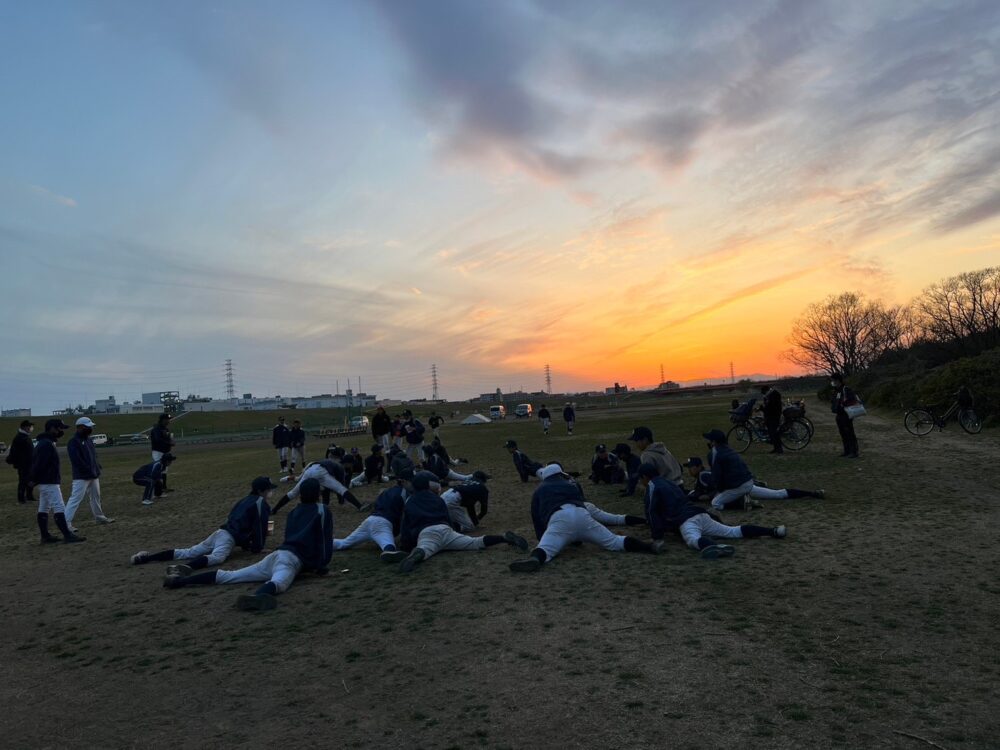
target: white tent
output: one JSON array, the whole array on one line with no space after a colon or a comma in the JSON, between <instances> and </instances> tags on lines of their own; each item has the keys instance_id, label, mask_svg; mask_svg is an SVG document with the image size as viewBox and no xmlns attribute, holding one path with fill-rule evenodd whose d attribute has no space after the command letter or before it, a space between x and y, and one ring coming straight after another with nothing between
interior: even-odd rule
<instances>
[{"instance_id":1,"label":"white tent","mask_svg":"<svg viewBox=\"0 0 1000 750\"><path fill-rule=\"evenodd\" d=\"M460 423L463 425L469 425L488 424L492 422L489 418L477 413L473 413L466 418Z\"/></svg>"}]
</instances>

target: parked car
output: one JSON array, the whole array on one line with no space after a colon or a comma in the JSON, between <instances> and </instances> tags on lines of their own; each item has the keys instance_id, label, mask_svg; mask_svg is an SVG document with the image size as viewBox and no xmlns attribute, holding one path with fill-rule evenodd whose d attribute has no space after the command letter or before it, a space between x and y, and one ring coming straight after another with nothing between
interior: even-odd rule
<instances>
[{"instance_id":1,"label":"parked car","mask_svg":"<svg viewBox=\"0 0 1000 750\"><path fill-rule=\"evenodd\" d=\"M368 429L370 425L369 418L363 415L361 416L356 416L351 418L349 424L351 429Z\"/></svg>"},{"instance_id":2,"label":"parked car","mask_svg":"<svg viewBox=\"0 0 1000 750\"><path fill-rule=\"evenodd\" d=\"M529 403L524 403L516 406L515 411L515 418L530 418L533 413L533 406Z\"/></svg>"},{"instance_id":3,"label":"parked car","mask_svg":"<svg viewBox=\"0 0 1000 750\"><path fill-rule=\"evenodd\" d=\"M91 437L92 442L97 446L109 444L109 439L106 434L100 433L102 434L93 434Z\"/></svg>"},{"instance_id":4,"label":"parked car","mask_svg":"<svg viewBox=\"0 0 1000 750\"><path fill-rule=\"evenodd\" d=\"M490 407L490 416L489 414L491 420L501 420L506 418L506 409L504 405L495 405Z\"/></svg>"},{"instance_id":5,"label":"parked car","mask_svg":"<svg viewBox=\"0 0 1000 750\"><path fill-rule=\"evenodd\" d=\"M134 434L123 434L119 436L119 442L126 443L130 443L134 444L149 441L149 435L144 433L136 433Z\"/></svg>"}]
</instances>

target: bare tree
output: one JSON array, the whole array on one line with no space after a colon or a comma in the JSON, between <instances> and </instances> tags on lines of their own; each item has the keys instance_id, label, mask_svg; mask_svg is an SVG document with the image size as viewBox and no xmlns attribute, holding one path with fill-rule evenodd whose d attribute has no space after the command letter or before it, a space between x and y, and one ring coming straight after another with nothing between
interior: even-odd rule
<instances>
[{"instance_id":1,"label":"bare tree","mask_svg":"<svg viewBox=\"0 0 1000 750\"><path fill-rule=\"evenodd\" d=\"M800 318L794 322L790 338L793 348L784 354L788 360L814 371L837 372L849 374L865 370L887 352L902 348L908 341L911 329L907 310L900 306L887 306L879 300L868 300L856 293L844 293L829 297L823 301L809 306Z\"/></svg>"},{"instance_id":2,"label":"bare tree","mask_svg":"<svg viewBox=\"0 0 1000 750\"><path fill-rule=\"evenodd\" d=\"M974 354L1000 345L1000 267L991 267L954 276L927 287L914 302L917 328L922 338L946 344L963 353Z\"/></svg>"}]
</instances>

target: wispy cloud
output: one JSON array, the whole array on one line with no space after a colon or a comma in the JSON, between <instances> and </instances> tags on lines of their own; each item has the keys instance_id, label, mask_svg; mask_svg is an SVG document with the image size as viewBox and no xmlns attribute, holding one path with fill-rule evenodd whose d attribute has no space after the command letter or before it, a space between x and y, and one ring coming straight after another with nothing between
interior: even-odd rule
<instances>
[{"instance_id":1,"label":"wispy cloud","mask_svg":"<svg viewBox=\"0 0 1000 750\"><path fill-rule=\"evenodd\" d=\"M64 206L74 208L78 205L76 200L70 197L59 194L41 186L37 185L32 185L28 187L32 192L46 199L57 203Z\"/></svg>"}]
</instances>

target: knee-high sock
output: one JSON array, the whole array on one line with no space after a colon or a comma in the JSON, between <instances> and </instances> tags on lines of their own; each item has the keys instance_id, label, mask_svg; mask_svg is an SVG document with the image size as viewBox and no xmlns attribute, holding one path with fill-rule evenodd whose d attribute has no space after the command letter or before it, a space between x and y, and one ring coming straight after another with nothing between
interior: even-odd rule
<instances>
[{"instance_id":1,"label":"knee-high sock","mask_svg":"<svg viewBox=\"0 0 1000 750\"><path fill-rule=\"evenodd\" d=\"M712 538L703 536L698 541L698 546L699 550L704 549L707 547L714 546L716 543Z\"/></svg>"},{"instance_id":2,"label":"knee-high sock","mask_svg":"<svg viewBox=\"0 0 1000 750\"><path fill-rule=\"evenodd\" d=\"M212 584L216 584L216 575L217 571L209 571L180 578L177 582L177 586L201 585Z\"/></svg>"},{"instance_id":3,"label":"knee-high sock","mask_svg":"<svg viewBox=\"0 0 1000 750\"><path fill-rule=\"evenodd\" d=\"M506 542L506 540L503 536L499 535L486 535L482 537L485 547L489 547Z\"/></svg>"},{"instance_id":4,"label":"knee-high sock","mask_svg":"<svg viewBox=\"0 0 1000 750\"><path fill-rule=\"evenodd\" d=\"M624 547L625 551L634 552L641 552L652 553L654 549L651 544L630 536L626 536L624 540Z\"/></svg>"},{"instance_id":5,"label":"knee-high sock","mask_svg":"<svg viewBox=\"0 0 1000 750\"><path fill-rule=\"evenodd\" d=\"M547 553L540 548L536 548L531 552L530 556L536 558L543 564L547 559Z\"/></svg>"},{"instance_id":6,"label":"knee-high sock","mask_svg":"<svg viewBox=\"0 0 1000 750\"><path fill-rule=\"evenodd\" d=\"M753 525L741 525L740 527L742 536L745 538L756 538L766 536L774 536L774 531L772 528Z\"/></svg>"},{"instance_id":7,"label":"knee-high sock","mask_svg":"<svg viewBox=\"0 0 1000 750\"><path fill-rule=\"evenodd\" d=\"M625 515L625 525L631 526L646 525L647 521L646 517L642 517L631 515Z\"/></svg>"},{"instance_id":8,"label":"knee-high sock","mask_svg":"<svg viewBox=\"0 0 1000 750\"><path fill-rule=\"evenodd\" d=\"M267 582L261 586L255 591L255 595L260 595L265 594L273 596L277 595L277 588L275 583L271 582Z\"/></svg>"},{"instance_id":9,"label":"knee-high sock","mask_svg":"<svg viewBox=\"0 0 1000 750\"><path fill-rule=\"evenodd\" d=\"M792 488L788 488L786 491L789 499L796 499L808 497L815 498L821 497L818 492Z\"/></svg>"},{"instance_id":10,"label":"knee-high sock","mask_svg":"<svg viewBox=\"0 0 1000 750\"><path fill-rule=\"evenodd\" d=\"M166 561L172 561L174 558L174 549L170 549L150 554L144 556L143 562Z\"/></svg>"},{"instance_id":11,"label":"knee-high sock","mask_svg":"<svg viewBox=\"0 0 1000 750\"><path fill-rule=\"evenodd\" d=\"M187 563L191 568L196 570L201 569L207 567L208 563L208 556L202 555L191 560Z\"/></svg>"},{"instance_id":12,"label":"knee-high sock","mask_svg":"<svg viewBox=\"0 0 1000 750\"><path fill-rule=\"evenodd\" d=\"M72 538L73 534L69 529L64 513L55 513L54 518L56 525L65 538Z\"/></svg>"},{"instance_id":13,"label":"knee-high sock","mask_svg":"<svg viewBox=\"0 0 1000 750\"><path fill-rule=\"evenodd\" d=\"M48 523L49 513L37 513L37 523L42 538L46 539L51 537L48 527Z\"/></svg>"}]
</instances>

